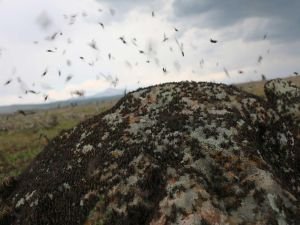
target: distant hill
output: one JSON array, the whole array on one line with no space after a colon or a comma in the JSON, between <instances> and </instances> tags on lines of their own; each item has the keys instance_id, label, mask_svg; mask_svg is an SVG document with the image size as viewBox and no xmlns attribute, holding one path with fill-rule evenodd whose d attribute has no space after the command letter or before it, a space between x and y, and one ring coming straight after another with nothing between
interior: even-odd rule
<instances>
[{"instance_id":1,"label":"distant hill","mask_svg":"<svg viewBox=\"0 0 300 225\"><path fill-rule=\"evenodd\" d=\"M62 107L68 106L74 104L80 105L87 104L100 101L119 98L124 95L125 90L123 89L112 88L108 88L103 91L91 96L80 98L74 98L66 100L61 101L57 101L49 103L33 104L25 104L4 106L0 106L0 114L6 114L13 113L19 110L43 110ZM237 84L233 84L236 86L247 92L252 93L259 96L264 96L264 92L263 90L264 84L268 81L254 81L250 82ZM287 78L283 78L283 80L289 80L299 86L300 84L300 76L292 76ZM127 90L128 92L132 90Z\"/></svg>"},{"instance_id":2,"label":"distant hill","mask_svg":"<svg viewBox=\"0 0 300 225\"><path fill-rule=\"evenodd\" d=\"M92 96L90 97L100 97L115 96L123 95L125 90L124 89L108 88L107 89Z\"/></svg>"},{"instance_id":3,"label":"distant hill","mask_svg":"<svg viewBox=\"0 0 300 225\"><path fill-rule=\"evenodd\" d=\"M88 97L74 98L66 100L61 101L57 101L49 103L35 104L21 104L4 106L0 106L0 114L8 114L16 112L19 110L27 111L44 110L56 108L64 107L72 105L82 105L86 104L95 103L107 100L111 100L120 98L122 96L121 94L109 95L102 95L98 94L93 96Z\"/></svg>"}]
</instances>

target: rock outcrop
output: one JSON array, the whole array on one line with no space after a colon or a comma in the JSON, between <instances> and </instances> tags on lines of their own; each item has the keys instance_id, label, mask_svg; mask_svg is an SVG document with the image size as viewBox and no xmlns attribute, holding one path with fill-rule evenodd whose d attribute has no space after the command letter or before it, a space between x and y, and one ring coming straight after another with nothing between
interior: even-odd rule
<instances>
[{"instance_id":1,"label":"rock outcrop","mask_svg":"<svg viewBox=\"0 0 300 225\"><path fill-rule=\"evenodd\" d=\"M265 86L265 93L268 99L268 102L271 103L280 115L286 119L286 122L292 122L295 126L300 126L300 88L298 87L290 81L289 81L278 79L274 80L272 80L266 83Z\"/></svg>"},{"instance_id":2,"label":"rock outcrop","mask_svg":"<svg viewBox=\"0 0 300 225\"><path fill-rule=\"evenodd\" d=\"M299 224L300 218L300 175L297 160L300 151L299 130L299 87L277 80L266 84L265 88L269 101L264 100L233 87L221 84L188 82L168 83L137 90L126 95L110 110L84 122L70 130L63 132L51 142L18 179L8 179L0 190L1 215L0 224L60 224L153 225L180 224L184 225L201 224Z\"/></svg>"}]
</instances>

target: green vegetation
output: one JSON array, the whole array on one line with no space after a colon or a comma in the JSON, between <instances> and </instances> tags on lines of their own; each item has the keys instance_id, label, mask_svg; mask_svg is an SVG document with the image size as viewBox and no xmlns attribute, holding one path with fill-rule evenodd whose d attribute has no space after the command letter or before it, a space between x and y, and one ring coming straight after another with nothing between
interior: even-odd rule
<instances>
[{"instance_id":1,"label":"green vegetation","mask_svg":"<svg viewBox=\"0 0 300 225\"><path fill-rule=\"evenodd\" d=\"M24 116L20 114L0 115L0 181L7 176L15 176L21 173L29 164L36 155L47 145L48 141L57 135L63 130L71 128L80 122L86 119L112 107L116 103L116 100L111 101L105 101L101 103L95 103L82 106L58 108L45 111L37 111L32 114Z\"/></svg>"}]
</instances>

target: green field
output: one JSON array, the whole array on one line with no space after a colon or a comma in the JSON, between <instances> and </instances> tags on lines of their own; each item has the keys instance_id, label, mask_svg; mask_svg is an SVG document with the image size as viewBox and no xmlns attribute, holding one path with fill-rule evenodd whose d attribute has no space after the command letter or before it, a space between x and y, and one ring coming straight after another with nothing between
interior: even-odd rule
<instances>
[{"instance_id":1,"label":"green field","mask_svg":"<svg viewBox=\"0 0 300 225\"><path fill-rule=\"evenodd\" d=\"M47 144L49 140L50 140L57 135L63 130L71 128L80 122L86 119L112 107L116 102L116 100L111 100L100 103L95 103L86 105L71 107L67 107L56 109L37 111L32 114L24 115L17 113L6 115L0 115L0 181L5 177L18 175Z\"/></svg>"}]
</instances>

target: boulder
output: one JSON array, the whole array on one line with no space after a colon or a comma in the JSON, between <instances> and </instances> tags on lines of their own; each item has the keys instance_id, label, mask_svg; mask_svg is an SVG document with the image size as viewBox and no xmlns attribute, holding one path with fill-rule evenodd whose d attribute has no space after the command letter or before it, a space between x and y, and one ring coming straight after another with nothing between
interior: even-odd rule
<instances>
[{"instance_id":1,"label":"boulder","mask_svg":"<svg viewBox=\"0 0 300 225\"><path fill-rule=\"evenodd\" d=\"M0 224L53 224L154 225L248 224L299 224L300 218L299 195L300 191L299 170L296 160L300 147L296 124L289 121L295 114L283 109L275 99L286 95L277 94L277 82L273 86L272 81L266 84L266 94L270 100L266 101L258 97L242 91L235 87L222 84L195 82L168 83L144 88L127 94L111 109L82 123L54 138L19 177L0 188ZM289 97L289 89L294 93L295 88L287 88L285 92ZM299 116L299 107L292 107ZM295 102L293 97L289 98L288 104Z\"/></svg>"},{"instance_id":2,"label":"boulder","mask_svg":"<svg viewBox=\"0 0 300 225\"><path fill-rule=\"evenodd\" d=\"M299 127L300 125L300 88L298 87L290 81L280 79L277 79L269 81L265 84L264 90L269 102L277 111L283 117L293 124Z\"/></svg>"}]
</instances>

